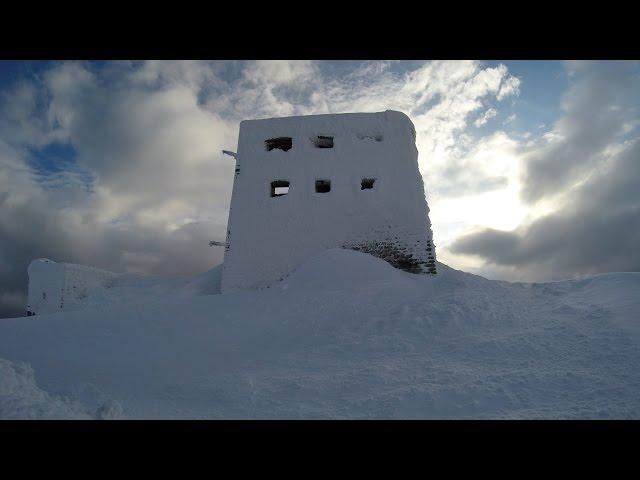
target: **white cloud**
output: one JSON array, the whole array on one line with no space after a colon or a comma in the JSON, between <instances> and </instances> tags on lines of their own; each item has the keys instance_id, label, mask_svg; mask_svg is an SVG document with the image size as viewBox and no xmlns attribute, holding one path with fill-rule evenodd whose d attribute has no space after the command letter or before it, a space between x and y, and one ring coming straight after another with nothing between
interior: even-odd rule
<instances>
[{"instance_id":1,"label":"white cloud","mask_svg":"<svg viewBox=\"0 0 640 480\"><path fill-rule=\"evenodd\" d=\"M499 131L489 136L481 139L473 145L465 156L448 175L454 179L450 182L451 187L460 190L456 192L444 192L431 202L431 219L434 224L434 232L440 260L457 267L462 267L459 256L450 253L447 248L455 239L471 230L483 227L504 230L510 230L517 227L526 219L529 212L527 207L520 199L521 177L520 144L503 132ZM441 180L448 183L448 178L443 176Z\"/></svg>"},{"instance_id":2,"label":"white cloud","mask_svg":"<svg viewBox=\"0 0 640 480\"><path fill-rule=\"evenodd\" d=\"M501 85L497 96L497 100L501 101L505 98L511 96L519 94L520 80L516 77L510 76L505 78Z\"/></svg>"},{"instance_id":3,"label":"white cloud","mask_svg":"<svg viewBox=\"0 0 640 480\"><path fill-rule=\"evenodd\" d=\"M296 82L301 82L311 79L317 72L317 66L311 61L262 60L258 61L249 62L243 71L244 78L254 83L269 85L275 87L283 85L290 85Z\"/></svg>"},{"instance_id":4,"label":"white cloud","mask_svg":"<svg viewBox=\"0 0 640 480\"><path fill-rule=\"evenodd\" d=\"M493 108L489 108L479 117L475 120L474 125L477 127L484 125L488 122L488 120L496 116L498 112L497 111L497 110Z\"/></svg>"}]
</instances>

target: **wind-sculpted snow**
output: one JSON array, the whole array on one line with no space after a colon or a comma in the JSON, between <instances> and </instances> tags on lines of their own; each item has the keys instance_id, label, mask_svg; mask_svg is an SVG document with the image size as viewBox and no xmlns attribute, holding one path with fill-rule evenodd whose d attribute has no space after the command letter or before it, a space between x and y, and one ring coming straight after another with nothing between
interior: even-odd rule
<instances>
[{"instance_id":1,"label":"wind-sculpted snow","mask_svg":"<svg viewBox=\"0 0 640 480\"><path fill-rule=\"evenodd\" d=\"M157 298L155 302L142 284L119 285L122 297L138 292L147 301L134 303L107 302L102 308L76 310L53 315L0 320L0 357L13 362L27 362L34 368L36 385L51 397L82 405L88 417L96 418L99 411L116 411L116 417L139 418L640 418L640 273L611 274L570 281L535 284L496 282L439 265L437 276L414 275L395 269L385 262L363 253L337 249L318 254L271 288L220 295L185 294ZM6 368L0 372L0 384L5 384ZM159 280L149 288L161 290ZM74 417L74 410L60 416ZM48 416L46 408L39 415Z\"/></svg>"},{"instance_id":2,"label":"wind-sculpted snow","mask_svg":"<svg viewBox=\"0 0 640 480\"><path fill-rule=\"evenodd\" d=\"M0 358L0 419L115 419L122 418L122 410L117 402L106 402L92 413L83 405L78 402L50 395L37 386L32 368L27 364L20 362L10 362Z\"/></svg>"}]
</instances>

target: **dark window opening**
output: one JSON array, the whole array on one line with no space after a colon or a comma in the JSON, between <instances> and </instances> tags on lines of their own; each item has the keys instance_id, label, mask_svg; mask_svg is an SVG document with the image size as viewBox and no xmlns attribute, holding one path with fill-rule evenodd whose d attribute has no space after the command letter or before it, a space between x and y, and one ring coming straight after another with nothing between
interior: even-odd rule
<instances>
[{"instance_id":1,"label":"dark window opening","mask_svg":"<svg viewBox=\"0 0 640 480\"><path fill-rule=\"evenodd\" d=\"M373 178L363 178L361 182L361 190L370 189L372 189L375 182L375 179Z\"/></svg>"},{"instance_id":2,"label":"dark window opening","mask_svg":"<svg viewBox=\"0 0 640 480\"><path fill-rule=\"evenodd\" d=\"M313 136L312 141L316 148L333 148L334 146L334 137L330 136L319 136L321 135L314 137Z\"/></svg>"},{"instance_id":3,"label":"dark window opening","mask_svg":"<svg viewBox=\"0 0 640 480\"><path fill-rule=\"evenodd\" d=\"M46 300L46 292L42 292L42 299L45 300Z\"/></svg>"},{"instance_id":4,"label":"dark window opening","mask_svg":"<svg viewBox=\"0 0 640 480\"><path fill-rule=\"evenodd\" d=\"M326 193L330 192L331 188L331 184L330 180L316 180L315 185L315 189L317 193Z\"/></svg>"},{"instance_id":5,"label":"dark window opening","mask_svg":"<svg viewBox=\"0 0 640 480\"><path fill-rule=\"evenodd\" d=\"M268 152L274 149L280 149L284 151L287 151L292 148L292 137L279 137L265 140L265 147Z\"/></svg>"},{"instance_id":6,"label":"dark window opening","mask_svg":"<svg viewBox=\"0 0 640 480\"><path fill-rule=\"evenodd\" d=\"M286 195L289 191L289 187L290 183L287 181L281 180L271 181L271 197L277 197Z\"/></svg>"}]
</instances>

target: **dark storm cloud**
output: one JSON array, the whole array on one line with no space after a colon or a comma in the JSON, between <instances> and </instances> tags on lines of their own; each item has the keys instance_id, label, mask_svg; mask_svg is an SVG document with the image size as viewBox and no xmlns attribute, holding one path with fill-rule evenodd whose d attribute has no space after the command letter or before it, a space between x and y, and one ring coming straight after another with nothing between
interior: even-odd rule
<instances>
[{"instance_id":1,"label":"dark storm cloud","mask_svg":"<svg viewBox=\"0 0 640 480\"><path fill-rule=\"evenodd\" d=\"M496 267L498 274L512 278L538 280L614 271L640 271L638 248L640 243L640 139L637 135L639 79L637 62L579 62L568 66L573 83L564 100L565 115L558 121L552 134L533 143L524 156L525 168L523 199L530 202L553 199L554 211L510 232L487 229L460 237L451 246L451 252L480 256L488 267Z\"/></svg>"},{"instance_id":2,"label":"dark storm cloud","mask_svg":"<svg viewBox=\"0 0 640 480\"><path fill-rule=\"evenodd\" d=\"M523 199L528 202L534 202L547 195L551 195L583 177L592 168L606 159L606 148L619 136L625 133L626 126L638 119L637 103L639 75L637 62L580 62L568 65L569 74L575 78L573 85L564 97L563 104L564 115L556 124L552 135L546 136L534 143L525 157L526 172L524 180Z\"/></svg>"},{"instance_id":3,"label":"dark storm cloud","mask_svg":"<svg viewBox=\"0 0 640 480\"><path fill-rule=\"evenodd\" d=\"M520 271L521 277L537 280L548 278L564 278L576 275L618 271L640 271L640 139L626 144L621 151L611 156L606 167L593 174L587 182L576 190L564 207L549 215L543 217L524 227L512 232L506 232L488 229L462 237L452 245L452 252L477 255L490 264Z\"/></svg>"}]
</instances>

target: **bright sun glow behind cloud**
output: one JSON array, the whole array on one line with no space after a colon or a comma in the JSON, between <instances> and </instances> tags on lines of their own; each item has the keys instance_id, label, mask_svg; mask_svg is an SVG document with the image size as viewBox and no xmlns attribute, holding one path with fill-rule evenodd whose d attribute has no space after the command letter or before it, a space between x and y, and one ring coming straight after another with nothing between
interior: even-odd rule
<instances>
[{"instance_id":1,"label":"bright sun glow behind cloud","mask_svg":"<svg viewBox=\"0 0 640 480\"><path fill-rule=\"evenodd\" d=\"M522 223L530 212L529 207L522 202L520 194L521 186L521 162L517 150L517 143L501 132L479 142L466 158L466 164L471 172L480 170L489 178L500 179L498 187L489 191L467 194L463 191L458 196L437 196L430 201L431 216L436 244L440 247L438 252L441 261L461 268L469 264L470 260L450 253L447 248L457 237L475 229L490 228L501 230L513 230Z\"/></svg>"}]
</instances>

